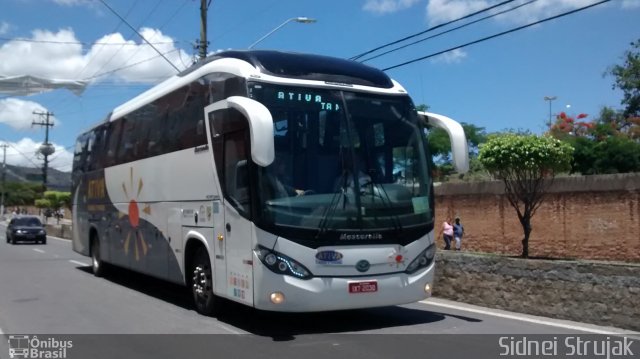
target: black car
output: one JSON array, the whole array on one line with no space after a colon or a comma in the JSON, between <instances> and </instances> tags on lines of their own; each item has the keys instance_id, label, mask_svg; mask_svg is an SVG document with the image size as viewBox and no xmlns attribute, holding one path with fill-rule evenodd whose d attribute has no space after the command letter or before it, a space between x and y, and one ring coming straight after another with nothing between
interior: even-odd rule
<instances>
[{"instance_id":1,"label":"black car","mask_svg":"<svg viewBox=\"0 0 640 359\"><path fill-rule=\"evenodd\" d=\"M39 218L35 216L19 216L12 219L9 223L6 232L6 242L14 244L19 241L29 241L46 244L47 238L45 229Z\"/></svg>"}]
</instances>

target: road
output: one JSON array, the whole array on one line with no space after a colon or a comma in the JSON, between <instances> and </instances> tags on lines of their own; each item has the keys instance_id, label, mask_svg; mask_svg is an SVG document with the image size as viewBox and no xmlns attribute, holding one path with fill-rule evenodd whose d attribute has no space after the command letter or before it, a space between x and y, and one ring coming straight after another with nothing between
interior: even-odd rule
<instances>
[{"instance_id":1,"label":"road","mask_svg":"<svg viewBox=\"0 0 640 359\"><path fill-rule=\"evenodd\" d=\"M4 237L4 227L0 225L0 334L58 335L75 334L119 334L115 336L81 336L86 345L76 344L76 351L85 346L92 357L112 357L103 352L94 353L91 348L113 342L118 344L115 352L131 350L139 357L181 357L185 353L178 349L190 342L202 351L190 353L192 357L199 357L210 344L213 352L238 357L238 353L245 353L249 357L256 357L254 347L259 346L258 356L271 357L284 350L312 357L324 357L329 353L339 353L351 358L395 357L399 353L411 353L429 348L442 353L476 354L498 350L497 337L507 335L517 338L535 334L558 335L584 335L623 332L615 329L493 310L434 298L414 304L373 309L307 314L284 314L261 312L230 302L224 302L221 316L215 318L203 317L193 310L186 290L182 287L113 267L105 278L94 277L89 266L90 260L72 251L69 241L49 236L47 245L22 244L14 245L7 244ZM125 336L121 334L233 334L212 336ZM6 340L0 342L0 358L7 358ZM427 335L348 335L344 334L431 334Z\"/></svg>"}]
</instances>

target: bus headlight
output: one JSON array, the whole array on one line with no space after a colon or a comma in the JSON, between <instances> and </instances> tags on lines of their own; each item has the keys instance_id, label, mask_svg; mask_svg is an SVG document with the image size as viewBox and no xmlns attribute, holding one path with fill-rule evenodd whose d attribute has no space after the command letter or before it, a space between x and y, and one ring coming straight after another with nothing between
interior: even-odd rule
<instances>
[{"instance_id":1,"label":"bus headlight","mask_svg":"<svg viewBox=\"0 0 640 359\"><path fill-rule=\"evenodd\" d=\"M280 253L261 246L259 246L254 250L260 260L268 269L277 274L289 275L301 279L310 279L312 276L311 272L301 264L289 257Z\"/></svg>"},{"instance_id":2,"label":"bus headlight","mask_svg":"<svg viewBox=\"0 0 640 359\"><path fill-rule=\"evenodd\" d=\"M427 267L432 263L435 255L436 247L435 243L433 243L429 246L422 252L407 266L406 273L410 274L414 273L420 269Z\"/></svg>"}]
</instances>

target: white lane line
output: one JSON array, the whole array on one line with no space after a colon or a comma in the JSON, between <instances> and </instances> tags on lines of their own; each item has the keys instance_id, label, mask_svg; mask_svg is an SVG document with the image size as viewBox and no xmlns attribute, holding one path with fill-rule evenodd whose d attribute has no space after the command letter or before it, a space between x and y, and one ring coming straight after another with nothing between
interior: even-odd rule
<instances>
[{"instance_id":1,"label":"white lane line","mask_svg":"<svg viewBox=\"0 0 640 359\"><path fill-rule=\"evenodd\" d=\"M0 329L0 336L4 336L5 333L3 331L1 327Z\"/></svg>"},{"instance_id":2,"label":"white lane line","mask_svg":"<svg viewBox=\"0 0 640 359\"><path fill-rule=\"evenodd\" d=\"M69 260L70 263L82 266L89 266L90 264L79 261L73 260Z\"/></svg>"},{"instance_id":3,"label":"white lane line","mask_svg":"<svg viewBox=\"0 0 640 359\"><path fill-rule=\"evenodd\" d=\"M456 305L433 301L434 300L427 300L423 301L420 301L420 303L446 308L481 314L507 319L516 320L537 324L557 327L571 330L582 331L597 334L640 334L632 331L618 330L620 331L610 330L597 329L589 327L558 322L550 320L545 320L522 315L510 314L500 312L489 309L490 308L482 309L471 308L464 305Z\"/></svg>"},{"instance_id":4,"label":"white lane line","mask_svg":"<svg viewBox=\"0 0 640 359\"><path fill-rule=\"evenodd\" d=\"M233 334L239 335L244 334L248 334L245 332L243 333L230 328L224 325L223 325L219 322L216 324L223 329Z\"/></svg>"},{"instance_id":5,"label":"white lane line","mask_svg":"<svg viewBox=\"0 0 640 359\"><path fill-rule=\"evenodd\" d=\"M45 251L37 248L33 248L33 252L34 251L41 253L46 253Z\"/></svg>"},{"instance_id":6,"label":"white lane line","mask_svg":"<svg viewBox=\"0 0 640 359\"><path fill-rule=\"evenodd\" d=\"M46 236L49 238L51 238L59 241L68 242L70 243L71 241L70 239L66 239L53 236L49 235Z\"/></svg>"}]
</instances>

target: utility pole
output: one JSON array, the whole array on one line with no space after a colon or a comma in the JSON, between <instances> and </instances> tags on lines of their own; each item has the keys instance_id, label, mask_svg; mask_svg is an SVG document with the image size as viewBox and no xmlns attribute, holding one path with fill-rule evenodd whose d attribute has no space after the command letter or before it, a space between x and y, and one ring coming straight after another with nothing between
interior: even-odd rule
<instances>
[{"instance_id":1,"label":"utility pole","mask_svg":"<svg viewBox=\"0 0 640 359\"><path fill-rule=\"evenodd\" d=\"M9 146L5 143L4 143L0 146L3 150L3 154L2 175L2 190L0 202L0 218L4 218L5 208L5 201L6 181L5 183L6 175L6 150Z\"/></svg>"},{"instance_id":2,"label":"utility pole","mask_svg":"<svg viewBox=\"0 0 640 359\"><path fill-rule=\"evenodd\" d=\"M208 44L207 37L207 14L208 6L212 0L201 0L200 14L201 16L201 23L200 38L198 46L199 54L199 60L201 61L206 58L207 54L207 48Z\"/></svg>"},{"instance_id":3,"label":"utility pole","mask_svg":"<svg viewBox=\"0 0 640 359\"><path fill-rule=\"evenodd\" d=\"M48 161L48 156L52 155L55 151L54 147L49 143L49 127L53 127L53 122L50 122L50 117L54 116L54 114L49 112L40 112L34 111L33 114L38 115L44 117L44 121L40 122L33 121L32 124L33 125L45 126L45 139L44 143L40 147L38 151L44 155L43 178L43 188L45 192L47 189L47 183Z\"/></svg>"},{"instance_id":4,"label":"utility pole","mask_svg":"<svg viewBox=\"0 0 640 359\"><path fill-rule=\"evenodd\" d=\"M549 132L551 130L552 122L552 101L556 100L558 98L555 96L546 96L545 95L544 100L549 102L549 119L547 124Z\"/></svg>"}]
</instances>

